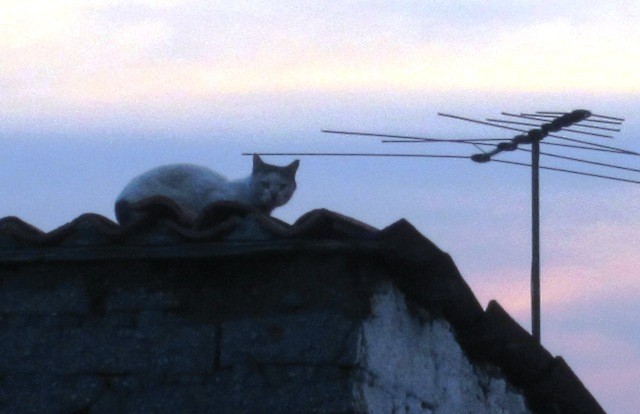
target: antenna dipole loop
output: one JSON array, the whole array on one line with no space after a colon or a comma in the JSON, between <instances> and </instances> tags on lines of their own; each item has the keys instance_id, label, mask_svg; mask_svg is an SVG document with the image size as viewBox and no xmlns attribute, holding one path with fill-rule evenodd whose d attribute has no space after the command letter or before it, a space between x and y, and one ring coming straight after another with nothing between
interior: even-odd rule
<instances>
[{"instance_id":1,"label":"antenna dipole loop","mask_svg":"<svg viewBox=\"0 0 640 414\"><path fill-rule=\"evenodd\" d=\"M534 142L539 142L549 135L550 132L557 132L576 123L583 121L591 116L591 112L583 109L578 109L555 118L553 121L543 124L539 128L531 129L525 134L516 135L509 142L498 144L494 150L485 154L476 154L471 157L473 161L481 163L490 161L491 157L505 151L513 151L517 149L519 144L530 144Z\"/></svg>"}]
</instances>

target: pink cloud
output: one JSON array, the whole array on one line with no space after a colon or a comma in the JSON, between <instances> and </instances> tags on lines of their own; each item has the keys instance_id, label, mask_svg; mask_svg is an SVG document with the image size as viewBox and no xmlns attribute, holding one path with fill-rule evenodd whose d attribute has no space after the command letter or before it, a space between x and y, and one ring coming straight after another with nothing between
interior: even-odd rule
<instances>
[{"instance_id":1,"label":"pink cloud","mask_svg":"<svg viewBox=\"0 0 640 414\"><path fill-rule=\"evenodd\" d=\"M631 300L640 296L640 225L632 221L627 221L620 223L611 223L597 222L580 226L571 233L556 232L544 245L549 247L542 254L541 280L542 304L547 311L561 311L575 306L609 298L616 300ZM511 266L472 275L468 279L474 291L482 303L486 304L491 299L497 299L512 315L522 317L528 315L530 304L530 268Z\"/></svg>"},{"instance_id":2,"label":"pink cloud","mask_svg":"<svg viewBox=\"0 0 640 414\"><path fill-rule=\"evenodd\" d=\"M485 306L490 300L495 299L514 317L519 319L528 315L530 307L530 290L529 286L530 282L528 276L523 275L522 269L509 267L500 269L496 271L479 274L474 274L473 278L468 280L473 291L481 303Z\"/></svg>"},{"instance_id":3,"label":"pink cloud","mask_svg":"<svg viewBox=\"0 0 640 414\"><path fill-rule=\"evenodd\" d=\"M567 318L577 319L582 327L588 324L589 312L593 312L593 304L609 297L618 302L623 301L635 304L640 290L640 281L636 274L640 264L637 257L612 257L609 261L597 264L588 263L572 266L557 266L543 271L543 303L542 338L543 344L552 354L563 356L574 371L607 412L616 413L633 412L640 404L640 394L629 394L629 384L640 384L640 352L631 341L592 329L567 331ZM484 305L492 298L496 298L510 314L527 330L530 326L530 295L528 274L517 268L506 268L474 278L471 287Z\"/></svg>"},{"instance_id":4,"label":"pink cloud","mask_svg":"<svg viewBox=\"0 0 640 414\"><path fill-rule=\"evenodd\" d=\"M616 413L623 413L634 412L640 404L640 394L634 393L629 393L629 384L638 384L640 380L640 354L629 341L592 330L567 332L550 326L546 337L545 345L552 353L562 355L585 385L607 412Z\"/></svg>"}]
</instances>

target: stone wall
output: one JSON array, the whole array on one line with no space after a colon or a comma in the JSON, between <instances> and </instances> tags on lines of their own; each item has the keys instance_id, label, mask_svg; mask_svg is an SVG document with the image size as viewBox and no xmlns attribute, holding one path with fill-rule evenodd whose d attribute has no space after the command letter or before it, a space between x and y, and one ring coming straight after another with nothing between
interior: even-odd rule
<instances>
[{"instance_id":1,"label":"stone wall","mask_svg":"<svg viewBox=\"0 0 640 414\"><path fill-rule=\"evenodd\" d=\"M443 319L431 317L429 313L419 307L414 307L412 312L408 311L406 297L391 284L383 282L373 297L371 314L363 323L361 332L362 344L359 365L368 380L361 383L362 401L368 413L439 413L529 413L522 394L511 387L497 369L488 365L473 365L462 350L456 339L450 324Z\"/></svg>"},{"instance_id":2,"label":"stone wall","mask_svg":"<svg viewBox=\"0 0 640 414\"><path fill-rule=\"evenodd\" d=\"M341 254L330 250L238 254L209 259L71 261L7 264L0 265L0 412L41 413L386 413L527 412L522 395L507 383L495 367L470 363L460 348L449 324L444 319L431 316L430 311L405 300L383 263L365 254Z\"/></svg>"}]
</instances>

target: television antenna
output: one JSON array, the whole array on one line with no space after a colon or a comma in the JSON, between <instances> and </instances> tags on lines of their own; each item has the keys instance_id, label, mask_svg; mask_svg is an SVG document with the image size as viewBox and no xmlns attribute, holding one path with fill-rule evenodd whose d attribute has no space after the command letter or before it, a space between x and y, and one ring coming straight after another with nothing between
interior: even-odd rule
<instances>
[{"instance_id":1,"label":"television antenna","mask_svg":"<svg viewBox=\"0 0 640 414\"><path fill-rule=\"evenodd\" d=\"M440 113L437 115L457 120L520 132L509 140L501 139L442 139L413 136L351 131L323 130L324 133L382 138L382 143L454 143L472 145L481 151L470 156L454 155L402 153L333 153L325 152L271 153L262 153L258 155L291 156L395 157L441 158L448 159L470 159L477 163L496 162L527 167L531 167L531 218L532 222L531 241L532 254L531 265L531 327L533 337L540 343L540 222L539 173L540 169L581 175L636 184L640 184L640 178L626 178L540 165L540 155L544 156L635 173L640 173L640 169L540 151L541 144L551 146L621 155L640 156L637 152L565 136L578 134L600 139L612 139L611 133L619 132L624 118L595 114L586 110L581 109L569 112L543 111L516 114L507 112L500 113L507 119L490 118L479 120L450 114ZM531 152L531 164L492 158L502 153L518 150ZM554 142L542 141L546 138L554 138ZM530 145L531 149L520 148L521 145ZM493 147L487 153L482 147ZM523 129L523 127L535 127L530 129Z\"/></svg>"}]
</instances>

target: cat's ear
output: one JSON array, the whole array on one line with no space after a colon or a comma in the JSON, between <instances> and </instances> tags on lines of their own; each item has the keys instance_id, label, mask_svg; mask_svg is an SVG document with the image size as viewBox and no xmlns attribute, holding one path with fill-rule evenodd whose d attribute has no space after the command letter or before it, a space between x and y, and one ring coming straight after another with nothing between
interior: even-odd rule
<instances>
[{"instance_id":1,"label":"cat's ear","mask_svg":"<svg viewBox=\"0 0 640 414\"><path fill-rule=\"evenodd\" d=\"M254 153L253 156L253 171L256 171L264 169L264 166L265 164L261 159L259 155Z\"/></svg>"},{"instance_id":2,"label":"cat's ear","mask_svg":"<svg viewBox=\"0 0 640 414\"><path fill-rule=\"evenodd\" d=\"M288 166L284 167L285 171L289 176L294 177L299 166L299 160L295 160L290 164Z\"/></svg>"}]
</instances>

